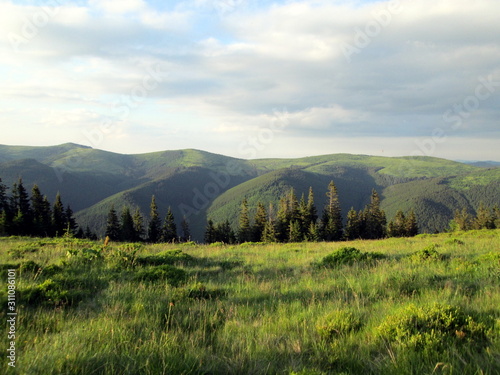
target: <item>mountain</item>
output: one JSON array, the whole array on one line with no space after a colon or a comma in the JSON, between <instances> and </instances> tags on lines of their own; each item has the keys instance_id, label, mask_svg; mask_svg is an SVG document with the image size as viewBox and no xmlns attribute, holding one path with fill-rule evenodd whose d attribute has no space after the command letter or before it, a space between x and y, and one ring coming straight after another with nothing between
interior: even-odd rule
<instances>
[{"instance_id":1,"label":"mountain","mask_svg":"<svg viewBox=\"0 0 500 375\"><path fill-rule=\"evenodd\" d=\"M227 220L236 224L241 200L247 197L251 211L260 202L277 204L280 196L293 187L300 200L301 194L307 195L310 185L315 193L315 202L320 212L326 201L326 189L330 180L334 180L338 189L344 218L351 207L360 210L367 204L372 189L377 189L382 199L382 207L391 219L398 209L406 210L412 208L416 211L422 231L431 232L446 229L455 209L465 207L473 214L481 201L490 206L500 203L500 168L485 168L432 157L381 157L362 155L338 154L291 159L270 159L244 160L192 149L132 155L119 154L70 143L47 147L11 146L0 145L0 179L9 187L21 177L27 189L36 183L52 203L56 194L60 192L64 203L71 206L80 225L87 226L102 235L108 211L113 204L119 213L124 205L139 208L146 218L149 214L149 204L154 193L162 217L170 206L179 225L182 217L188 218L194 239L201 241L208 216L216 222Z\"/></svg>"}]
</instances>

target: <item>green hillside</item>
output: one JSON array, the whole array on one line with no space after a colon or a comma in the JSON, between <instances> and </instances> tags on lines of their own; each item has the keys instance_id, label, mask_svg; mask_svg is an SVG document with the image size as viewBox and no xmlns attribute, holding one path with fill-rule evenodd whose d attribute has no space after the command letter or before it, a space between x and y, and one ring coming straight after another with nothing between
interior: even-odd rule
<instances>
[{"instance_id":1,"label":"green hillside","mask_svg":"<svg viewBox=\"0 0 500 375\"><path fill-rule=\"evenodd\" d=\"M486 169L443 159L428 157L385 157L343 154L322 155L293 159L274 159L244 160L192 149L158 152L134 155L118 154L69 143L50 147L0 146L0 179L9 187L21 177L28 190L35 182L51 201L59 191L65 204L70 204L82 226L88 225L102 235L107 214L112 203L119 212L124 204L139 208L147 218L151 195L155 195L162 216L170 206L179 225L183 215L189 219L194 239L201 241L207 217L219 222L227 219L236 224L241 200L246 197L252 210L259 202L276 204L283 193L293 187L298 197L307 193L310 186L314 189L316 206L320 212L326 200L325 194L329 181L333 179L337 186L344 218L350 208L361 209L367 204L372 188L381 194L382 206L390 219L398 209L415 209L423 231L430 232L445 229L455 209L465 207L473 214L481 201L490 206L500 203L500 168Z\"/></svg>"}]
</instances>

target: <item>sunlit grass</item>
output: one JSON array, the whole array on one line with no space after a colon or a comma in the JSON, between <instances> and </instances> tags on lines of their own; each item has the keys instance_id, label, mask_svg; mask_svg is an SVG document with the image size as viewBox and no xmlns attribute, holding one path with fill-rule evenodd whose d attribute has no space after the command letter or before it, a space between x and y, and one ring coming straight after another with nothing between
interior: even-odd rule
<instances>
[{"instance_id":1,"label":"sunlit grass","mask_svg":"<svg viewBox=\"0 0 500 375\"><path fill-rule=\"evenodd\" d=\"M315 374L495 374L500 372L500 230L420 236L409 238L341 243L252 244L207 246L195 245L144 245L104 244L75 240L54 240L18 238L0 239L0 263L21 267L30 260L41 266L41 271L17 273L19 319L17 345L18 355L17 372L23 374L288 374L293 372ZM458 329L455 337L447 338L454 344L445 350L435 351L425 347L405 347L380 336L380 327L387 319L409 306L427 307L436 303L454 307L484 326L486 341L480 345L462 344L465 333ZM189 256L180 257L171 266L186 271L188 278L176 286L169 279L139 280L134 276L139 271L155 265L137 265L131 253L134 248L136 258L163 253L169 250L180 250ZM321 260L345 246L354 247L364 253L381 253L384 257L332 267L321 267ZM26 290L38 287L49 279L61 288L33 300L26 300ZM62 271L45 277L43 269L57 263ZM439 257L421 257L422 249L433 248ZM43 300L60 296L73 299ZM78 289L64 290L67 285ZM86 285L92 290L84 294Z\"/></svg>"}]
</instances>

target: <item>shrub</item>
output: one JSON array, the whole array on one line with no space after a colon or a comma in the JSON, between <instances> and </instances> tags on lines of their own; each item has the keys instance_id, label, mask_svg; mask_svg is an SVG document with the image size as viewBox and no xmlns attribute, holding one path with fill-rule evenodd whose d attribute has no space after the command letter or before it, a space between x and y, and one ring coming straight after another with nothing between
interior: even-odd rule
<instances>
[{"instance_id":1,"label":"shrub","mask_svg":"<svg viewBox=\"0 0 500 375\"><path fill-rule=\"evenodd\" d=\"M56 275L46 280L42 283L34 287L29 288L20 291L21 300L28 305L36 306L40 305L57 306L61 306L66 305L71 306L85 299L94 295L108 284L97 278L91 278L85 275L84 276L78 275L73 276L67 275Z\"/></svg>"},{"instance_id":2,"label":"shrub","mask_svg":"<svg viewBox=\"0 0 500 375\"><path fill-rule=\"evenodd\" d=\"M455 238L451 238L446 241L445 244L450 245L465 245L465 242L459 239Z\"/></svg>"},{"instance_id":3,"label":"shrub","mask_svg":"<svg viewBox=\"0 0 500 375\"><path fill-rule=\"evenodd\" d=\"M385 257L383 254L375 253L362 253L359 249L352 247L343 247L324 257L318 265L318 266L322 267L333 268L346 264L351 265L358 262L368 262L372 261L376 259L381 259Z\"/></svg>"},{"instance_id":4,"label":"shrub","mask_svg":"<svg viewBox=\"0 0 500 375\"><path fill-rule=\"evenodd\" d=\"M411 304L393 315L387 317L383 323L377 329L378 335L386 341L406 348L410 348L419 351L442 351L454 345L470 344L479 348L486 346L488 342L486 334L488 328L482 323L478 323L470 316L464 313L460 308L436 303L432 305L422 307Z\"/></svg>"},{"instance_id":5,"label":"shrub","mask_svg":"<svg viewBox=\"0 0 500 375\"><path fill-rule=\"evenodd\" d=\"M169 265L159 265L161 266L151 267L147 268L138 270L134 276L134 280L139 281L150 281L152 282L160 280L166 280L168 284L174 286L178 286L186 281L187 277L187 273L183 270Z\"/></svg>"},{"instance_id":6,"label":"shrub","mask_svg":"<svg viewBox=\"0 0 500 375\"><path fill-rule=\"evenodd\" d=\"M180 263L183 264L191 263L195 258L188 254L184 253L180 250L171 250L167 251L161 252L155 255L143 256L136 259L137 264L145 266L150 265L156 266L163 265L172 265Z\"/></svg>"},{"instance_id":7,"label":"shrub","mask_svg":"<svg viewBox=\"0 0 500 375\"><path fill-rule=\"evenodd\" d=\"M38 264L35 262L31 260L24 262L20 264L19 270L21 274L24 273L37 273L42 267Z\"/></svg>"},{"instance_id":8,"label":"shrub","mask_svg":"<svg viewBox=\"0 0 500 375\"><path fill-rule=\"evenodd\" d=\"M444 259L444 256L435 249L439 246L435 244L432 244L421 250L415 252L415 253L411 254L411 260L415 262L419 262L433 260L440 260Z\"/></svg>"},{"instance_id":9,"label":"shrub","mask_svg":"<svg viewBox=\"0 0 500 375\"><path fill-rule=\"evenodd\" d=\"M352 332L358 331L363 325L359 316L355 316L352 312L343 310L336 310L322 318L316 327L319 334L326 339L330 339L341 336L345 336Z\"/></svg>"}]
</instances>

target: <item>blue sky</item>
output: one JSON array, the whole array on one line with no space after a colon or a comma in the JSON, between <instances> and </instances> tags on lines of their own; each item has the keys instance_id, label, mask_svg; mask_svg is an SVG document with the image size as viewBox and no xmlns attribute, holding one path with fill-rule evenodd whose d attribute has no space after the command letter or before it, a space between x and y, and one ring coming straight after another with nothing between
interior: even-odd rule
<instances>
[{"instance_id":1,"label":"blue sky","mask_svg":"<svg viewBox=\"0 0 500 375\"><path fill-rule=\"evenodd\" d=\"M122 153L139 153L170 149L195 148L242 158L292 157L343 152L391 156L406 155L426 155L451 159L500 160L500 25L497 20L500 4L497 0L434 0L350 1L320 0L288 1L219 0L166 1L152 0L82 0L12 1L0 0L0 144L50 145L71 142Z\"/></svg>"}]
</instances>

